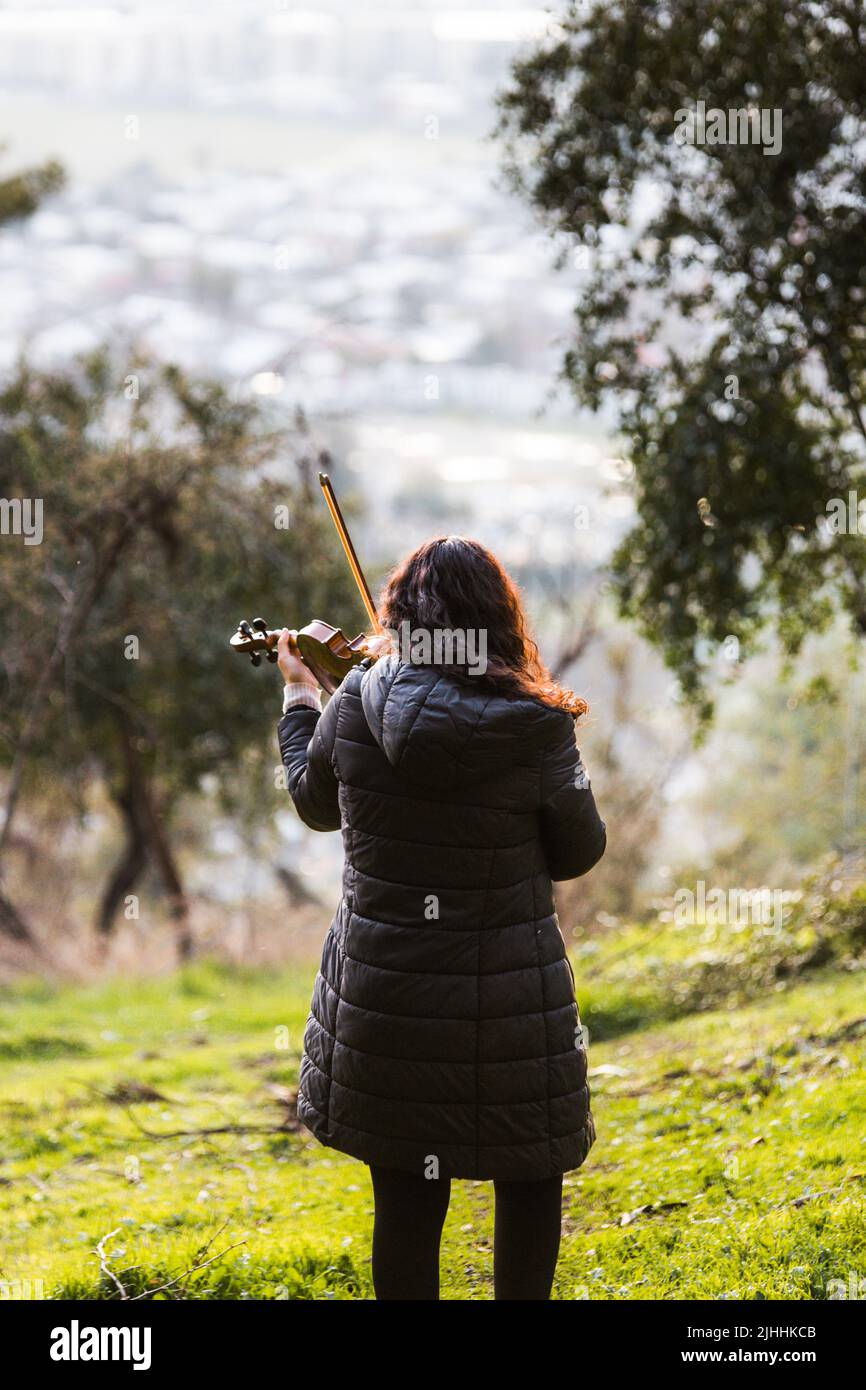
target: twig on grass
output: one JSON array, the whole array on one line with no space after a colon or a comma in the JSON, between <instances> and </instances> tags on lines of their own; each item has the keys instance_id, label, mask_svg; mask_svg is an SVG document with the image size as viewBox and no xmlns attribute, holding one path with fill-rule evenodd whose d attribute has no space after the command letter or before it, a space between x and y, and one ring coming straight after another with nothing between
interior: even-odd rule
<instances>
[{"instance_id":1,"label":"twig on grass","mask_svg":"<svg viewBox=\"0 0 866 1390\"><path fill-rule=\"evenodd\" d=\"M193 1138L229 1134L260 1133L275 1134L292 1132L284 1124L274 1125L250 1124L229 1124L218 1126L158 1132L150 1130L140 1122L130 1109L126 1108L127 1115L140 1132L150 1139L157 1140L179 1138Z\"/></svg>"},{"instance_id":2,"label":"twig on grass","mask_svg":"<svg viewBox=\"0 0 866 1390\"><path fill-rule=\"evenodd\" d=\"M245 1239L234 1243L222 1251L184 1271L179 1275L154 1289L149 1289L132 1297L128 1301L140 1301L175 1286L184 1279L198 1272L221 1258L232 1250L247 1243Z\"/></svg>"},{"instance_id":3,"label":"twig on grass","mask_svg":"<svg viewBox=\"0 0 866 1390\"><path fill-rule=\"evenodd\" d=\"M175 1286L221 1258L232 1250L247 1243L245 1239L234 1243L207 1259L202 1259L213 1243L226 1228L229 1221L225 1221L200 1249L196 1261L192 1266L155 1288L145 1290L138 1294L130 1295L120 1279L110 1266L108 1253L105 1248L107 1242L120 1233L120 1228L116 1228L102 1237L97 1244L96 1248L101 1274L113 1282L119 1293L121 1300L131 1302L144 1300Z\"/></svg>"},{"instance_id":4,"label":"twig on grass","mask_svg":"<svg viewBox=\"0 0 866 1390\"><path fill-rule=\"evenodd\" d=\"M105 1248L106 1242L120 1233L120 1228L115 1228L100 1239L96 1247L96 1253L98 1257L101 1274L106 1278L111 1280L119 1291L121 1300L127 1301L129 1296L122 1282L111 1268Z\"/></svg>"}]
</instances>

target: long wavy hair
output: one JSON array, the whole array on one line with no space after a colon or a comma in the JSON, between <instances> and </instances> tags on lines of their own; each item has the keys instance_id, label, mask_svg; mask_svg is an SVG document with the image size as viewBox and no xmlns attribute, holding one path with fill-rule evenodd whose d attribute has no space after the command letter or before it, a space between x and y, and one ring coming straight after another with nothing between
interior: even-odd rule
<instances>
[{"instance_id":1,"label":"long wavy hair","mask_svg":"<svg viewBox=\"0 0 866 1390\"><path fill-rule=\"evenodd\" d=\"M398 633L405 622L411 630L486 630L487 664L485 675L466 678L482 680L499 693L517 697L529 697L578 717L589 711L586 701L557 682L542 661L529 629L518 588L496 557L478 542L454 535L427 541L396 566L388 577L380 598L378 613L382 625Z\"/></svg>"}]
</instances>

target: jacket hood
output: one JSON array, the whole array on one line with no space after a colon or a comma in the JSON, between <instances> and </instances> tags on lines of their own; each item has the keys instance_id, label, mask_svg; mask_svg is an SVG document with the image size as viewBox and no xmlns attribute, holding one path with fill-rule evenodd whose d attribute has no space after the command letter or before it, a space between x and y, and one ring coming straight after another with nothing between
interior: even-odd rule
<instances>
[{"instance_id":1,"label":"jacket hood","mask_svg":"<svg viewBox=\"0 0 866 1390\"><path fill-rule=\"evenodd\" d=\"M434 667L403 664L396 655L381 659L362 673L360 689L363 711L369 729L391 765L415 781L445 789L470 778L481 779L506 765L520 762L527 752L551 737L556 721L570 717L531 698L509 698L492 692L473 677L461 677Z\"/></svg>"}]
</instances>

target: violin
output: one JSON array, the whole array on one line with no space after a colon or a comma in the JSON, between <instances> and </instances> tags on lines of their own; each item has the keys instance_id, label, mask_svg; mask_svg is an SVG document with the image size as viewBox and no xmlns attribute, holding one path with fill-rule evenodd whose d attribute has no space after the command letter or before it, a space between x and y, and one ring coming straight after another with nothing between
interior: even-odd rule
<instances>
[{"instance_id":1,"label":"violin","mask_svg":"<svg viewBox=\"0 0 866 1390\"><path fill-rule=\"evenodd\" d=\"M349 671L366 659L375 660L377 652L368 648L371 638L364 632L351 640L339 629L320 619L314 619L296 632L296 653L328 694L333 694ZM383 630L376 613L371 594L359 562L328 475L320 472L319 481L351 570L376 636L381 636ZM277 646L281 629L270 629L265 619L256 618L251 623L243 619L230 639L231 650L249 655L252 666L260 666L263 656L271 663L278 661Z\"/></svg>"},{"instance_id":2,"label":"violin","mask_svg":"<svg viewBox=\"0 0 866 1390\"><path fill-rule=\"evenodd\" d=\"M296 633L296 651L300 658L316 677L319 684L327 693L332 694L352 668L371 654L366 651L367 635L362 633L350 641L342 631L319 619L314 619ZM264 654L268 662L278 661L277 646L281 630L272 630L262 618L255 618L252 623L242 620L229 642L233 650L250 655L251 665L260 666Z\"/></svg>"}]
</instances>

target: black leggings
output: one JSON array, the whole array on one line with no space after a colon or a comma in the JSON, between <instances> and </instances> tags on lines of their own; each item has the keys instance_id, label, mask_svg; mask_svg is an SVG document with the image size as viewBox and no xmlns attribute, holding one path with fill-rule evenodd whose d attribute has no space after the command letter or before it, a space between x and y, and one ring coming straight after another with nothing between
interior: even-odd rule
<instances>
[{"instance_id":1,"label":"black leggings","mask_svg":"<svg viewBox=\"0 0 866 1390\"><path fill-rule=\"evenodd\" d=\"M377 1300L437 1300L439 1296L439 1254L441 1235L449 1203L451 1182L447 1179L428 1179L405 1171L371 1166L375 1206L372 1258L373 1281ZM494 1285L496 1300L548 1300L558 1257L561 1232L562 1175L538 1181L495 1182Z\"/></svg>"}]
</instances>

